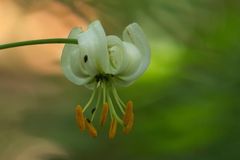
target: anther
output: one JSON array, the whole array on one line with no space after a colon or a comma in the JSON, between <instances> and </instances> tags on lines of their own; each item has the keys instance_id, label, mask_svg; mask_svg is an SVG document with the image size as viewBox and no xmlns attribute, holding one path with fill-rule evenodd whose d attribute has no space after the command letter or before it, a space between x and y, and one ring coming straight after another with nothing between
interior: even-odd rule
<instances>
[{"instance_id":1,"label":"anther","mask_svg":"<svg viewBox=\"0 0 240 160\"><path fill-rule=\"evenodd\" d=\"M86 121L86 127L90 136L95 137L97 136L97 131L92 124L89 119L86 119L85 123Z\"/></svg>"},{"instance_id":2,"label":"anther","mask_svg":"<svg viewBox=\"0 0 240 160\"><path fill-rule=\"evenodd\" d=\"M102 127L105 123L107 118L109 107L108 103L104 103L103 106L103 107L100 119L100 124Z\"/></svg>"},{"instance_id":3,"label":"anther","mask_svg":"<svg viewBox=\"0 0 240 160\"><path fill-rule=\"evenodd\" d=\"M113 139L115 137L117 129L117 121L114 117L111 122L110 128L109 131L109 139Z\"/></svg>"},{"instance_id":4,"label":"anther","mask_svg":"<svg viewBox=\"0 0 240 160\"><path fill-rule=\"evenodd\" d=\"M132 113L130 117L130 120L127 125L123 128L123 132L124 134L128 134L132 129L134 122L134 114Z\"/></svg>"},{"instance_id":5,"label":"anther","mask_svg":"<svg viewBox=\"0 0 240 160\"><path fill-rule=\"evenodd\" d=\"M132 101L128 101L127 104L125 111L125 114L123 118L124 126L123 132L126 134L128 134L131 130L133 126L134 120L133 108L133 104Z\"/></svg>"},{"instance_id":6,"label":"anther","mask_svg":"<svg viewBox=\"0 0 240 160\"><path fill-rule=\"evenodd\" d=\"M131 121L131 117L133 113L133 105L132 101L128 101L126 106L125 113L123 119L124 124L125 126Z\"/></svg>"},{"instance_id":7,"label":"anther","mask_svg":"<svg viewBox=\"0 0 240 160\"><path fill-rule=\"evenodd\" d=\"M77 105L76 110L76 120L79 127L82 132L85 128L85 119L83 113L82 107L79 105Z\"/></svg>"}]
</instances>

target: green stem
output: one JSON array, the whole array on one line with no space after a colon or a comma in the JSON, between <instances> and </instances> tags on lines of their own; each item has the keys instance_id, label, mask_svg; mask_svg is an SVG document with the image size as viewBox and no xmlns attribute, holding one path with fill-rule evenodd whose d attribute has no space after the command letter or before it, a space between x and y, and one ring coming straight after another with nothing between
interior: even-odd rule
<instances>
[{"instance_id":1,"label":"green stem","mask_svg":"<svg viewBox=\"0 0 240 160\"><path fill-rule=\"evenodd\" d=\"M63 43L74 44L78 44L78 43L77 39L73 39L61 38L54 38L50 39L42 39L34 40L24 41L11 43L3 44L0 45L0 50L3 49L18 47L22 46L31 45L45 44L56 43L54 44Z\"/></svg>"}]
</instances>

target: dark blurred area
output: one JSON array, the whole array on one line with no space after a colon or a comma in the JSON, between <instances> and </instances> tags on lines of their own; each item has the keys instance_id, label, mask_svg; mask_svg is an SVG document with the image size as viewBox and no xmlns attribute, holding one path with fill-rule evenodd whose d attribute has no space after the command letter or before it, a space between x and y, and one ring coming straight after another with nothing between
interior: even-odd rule
<instances>
[{"instance_id":1,"label":"dark blurred area","mask_svg":"<svg viewBox=\"0 0 240 160\"><path fill-rule=\"evenodd\" d=\"M240 160L239 150L240 146L240 76L239 72L240 66L240 1L234 0L182 0L178 1L168 0L77 0L0 0L0 43L12 42L33 39L59 37L67 37L72 27L79 26L85 28L93 20L100 19L108 34L116 34L120 37L125 26L133 22L137 22L141 25L149 40L152 52L151 64L145 74L135 83L127 88L119 88L118 90L123 100L133 99L136 121L132 133L126 136L122 134L119 127L117 138L109 141L106 135L107 129L102 130L97 138L93 139L85 133L80 133L75 123L74 111L76 104L80 103L84 104L90 96L91 91L81 86L75 86L64 77L59 64L63 45L50 45L23 47L1 51L0 60L0 160L54 160L103 159L108 160L112 159L151 160Z\"/></svg>"}]
</instances>

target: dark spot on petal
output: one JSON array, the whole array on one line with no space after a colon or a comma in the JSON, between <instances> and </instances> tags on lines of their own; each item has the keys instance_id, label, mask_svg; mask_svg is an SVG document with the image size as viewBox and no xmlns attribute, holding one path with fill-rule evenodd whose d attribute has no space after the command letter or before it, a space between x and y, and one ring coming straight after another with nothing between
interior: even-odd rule
<instances>
[{"instance_id":1,"label":"dark spot on petal","mask_svg":"<svg viewBox=\"0 0 240 160\"><path fill-rule=\"evenodd\" d=\"M86 54L84 57L84 62L86 63L88 60L88 56Z\"/></svg>"}]
</instances>

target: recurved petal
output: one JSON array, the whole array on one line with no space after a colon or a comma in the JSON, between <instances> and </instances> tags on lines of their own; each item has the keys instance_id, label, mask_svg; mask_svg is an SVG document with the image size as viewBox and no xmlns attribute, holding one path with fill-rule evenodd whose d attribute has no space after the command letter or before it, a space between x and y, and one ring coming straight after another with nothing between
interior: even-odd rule
<instances>
[{"instance_id":1,"label":"recurved petal","mask_svg":"<svg viewBox=\"0 0 240 160\"><path fill-rule=\"evenodd\" d=\"M134 73L129 72L129 74L126 74L120 78L123 80L128 81L133 81L137 79L138 77L142 75L147 68L150 62L150 47L146 38L141 28L137 23L134 23L127 26L123 33L123 40L132 44L137 47L140 52L141 55L140 64L137 69L136 67ZM130 52L131 51L127 52L130 53Z\"/></svg>"},{"instance_id":2,"label":"recurved petal","mask_svg":"<svg viewBox=\"0 0 240 160\"><path fill-rule=\"evenodd\" d=\"M111 69L111 74L117 74L123 70L125 66L124 65L125 58L124 56L125 52L124 47L122 40L119 37L112 35L108 36L107 37L107 44L108 48L109 58Z\"/></svg>"},{"instance_id":3,"label":"recurved petal","mask_svg":"<svg viewBox=\"0 0 240 160\"><path fill-rule=\"evenodd\" d=\"M137 79L139 75L141 74L135 75L139 68L142 62L142 56L139 50L134 44L127 42L123 42L124 49L123 56L123 62L122 64L123 68L116 77L115 82L120 86L127 86L131 84L136 79ZM133 76L134 75L136 76Z\"/></svg>"},{"instance_id":4,"label":"recurved petal","mask_svg":"<svg viewBox=\"0 0 240 160\"><path fill-rule=\"evenodd\" d=\"M109 57L107 49L107 39L103 28L100 22L98 21L94 21L94 22L90 24L88 30L78 35L78 39L79 47L82 53L82 59L85 59L84 64L85 67L89 74L93 76L99 73L109 73L110 69L109 62Z\"/></svg>"},{"instance_id":5,"label":"recurved petal","mask_svg":"<svg viewBox=\"0 0 240 160\"><path fill-rule=\"evenodd\" d=\"M81 54L79 46L74 44L66 44L62 52L61 59L61 65L63 72L67 79L76 84L79 85L87 84L92 78L93 77L90 77L83 65L81 57ZM73 28L70 33L68 37L69 38L77 39L77 35L81 34L83 32L78 28Z\"/></svg>"}]
</instances>

